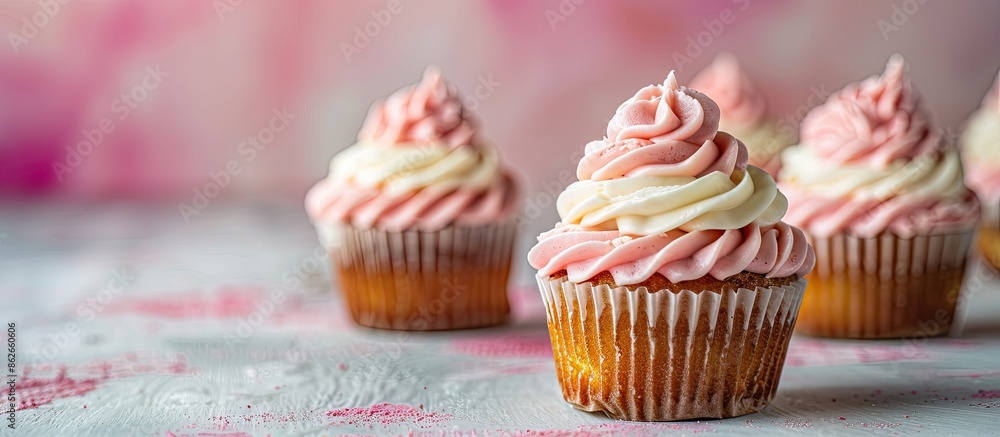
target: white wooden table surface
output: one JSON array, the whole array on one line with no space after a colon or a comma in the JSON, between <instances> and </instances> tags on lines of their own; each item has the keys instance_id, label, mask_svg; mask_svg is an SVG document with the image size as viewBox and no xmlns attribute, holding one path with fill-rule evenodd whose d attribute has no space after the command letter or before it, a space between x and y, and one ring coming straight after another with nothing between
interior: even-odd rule
<instances>
[{"instance_id":1,"label":"white wooden table surface","mask_svg":"<svg viewBox=\"0 0 1000 437\"><path fill-rule=\"evenodd\" d=\"M339 296L331 292L325 260L314 254L317 239L298 205L210 206L186 225L174 205L113 204L97 206L0 203L0 322L16 322L16 431L3 427L8 435L95 435L192 436L395 434L434 435L673 435L728 433L777 436L807 432L831 435L987 435L1000 433L1000 279L978 260L971 263L960 309L959 332L949 338L858 342L794 337L776 400L764 412L734 419L652 424L620 422L575 410L561 400L538 291L521 274L511 292L515 312L508 327L444 333L400 333L359 328L350 323Z\"/></svg>"}]
</instances>

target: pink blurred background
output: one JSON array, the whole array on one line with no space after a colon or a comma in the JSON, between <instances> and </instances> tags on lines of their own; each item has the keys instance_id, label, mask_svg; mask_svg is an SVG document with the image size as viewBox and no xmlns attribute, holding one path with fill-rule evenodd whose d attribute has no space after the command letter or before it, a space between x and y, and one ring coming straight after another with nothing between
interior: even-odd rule
<instances>
[{"instance_id":1,"label":"pink blurred background","mask_svg":"<svg viewBox=\"0 0 1000 437\"><path fill-rule=\"evenodd\" d=\"M571 158L588 141L600 137L616 107L639 87L662 80L672 68L685 84L719 52L734 52L767 97L773 117L794 122L814 100L809 97L879 72L892 52L902 53L910 63L912 76L941 127L955 129L977 107L1000 67L1000 3L992 0L947 2L849 0L816 2L741 0L689 1L444 1L379 0L367 1L127 1L35 0L0 2L0 23L7 42L0 52L0 197L84 201L127 199L187 202L233 160L240 169L218 196L232 200L277 198L299 203L308 187L324 175L330 157L353 142L370 102L418 79L425 65L435 64L468 95L488 137L522 176L530 200L575 164ZM251 154L241 142L271 125L273 139ZM551 206L540 216L538 229L548 228L556 218ZM276 111L290 113L286 124L272 124Z\"/></svg>"}]
</instances>

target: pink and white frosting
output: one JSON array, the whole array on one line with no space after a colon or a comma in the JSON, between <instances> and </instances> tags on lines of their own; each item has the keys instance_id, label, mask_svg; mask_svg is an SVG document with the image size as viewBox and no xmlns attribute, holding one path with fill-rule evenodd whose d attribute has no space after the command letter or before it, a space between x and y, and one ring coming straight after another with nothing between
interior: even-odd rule
<instances>
[{"instance_id":1,"label":"pink and white frosting","mask_svg":"<svg viewBox=\"0 0 1000 437\"><path fill-rule=\"evenodd\" d=\"M783 153L784 167L780 175L781 189L788 197L791 206L785 220L817 237L845 234L867 238L889 232L903 238L919 235L965 231L973 224L979 213L979 204L963 183L963 170L956 148L942 141L940 136L932 127L929 116L907 76L904 60L897 55L890 59L883 74L847 86L807 114L801 125L801 145L789 148Z\"/></svg>"},{"instance_id":2,"label":"pink and white frosting","mask_svg":"<svg viewBox=\"0 0 1000 437\"><path fill-rule=\"evenodd\" d=\"M767 116L767 109L764 97L756 88L748 76L744 74L737 58L728 52L717 55L710 65L700 72L690 83L689 87L707 95L718 104L721 114L719 130L729 133L741 140L748 147L750 164L761 167L774 177L780 169L780 152L793 143L791 128L779 129L777 123Z\"/></svg>"},{"instance_id":3,"label":"pink and white frosting","mask_svg":"<svg viewBox=\"0 0 1000 437\"><path fill-rule=\"evenodd\" d=\"M316 184L306 196L307 211L315 223L347 223L360 228L377 228L396 232L411 229L434 231L452 225L480 225L504 220L517 206L517 190L510 173L504 170L494 149L477 140L475 126L454 87L444 81L438 69L428 68L419 84L401 89L384 100L374 102L356 143L333 158L328 177Z\"/></svg>"},{"instance_id":4,"label":"pink and white frosting","mask_svg":"<svg viewBox=\"0 0 1000 437\"><path fill-rule=\"evenodd\" d=\"M678 85L672 72L663 85L654 85L641 89L635 96L622 104L608 125L606 138L588 144L577 170L579 181L570 185L558 198L557 207L561 220L552 231L543 233L527 257L542 278L566 269L570 281L581 283L606 270L620 286L639 283L659 273L675 283L711 275L719 281L745 271L777 277L807 274L814 265L814 254L801 231L780 222L788 204L770 176L758 167L748 166L748 149L732 136L718 131L719 107L704 94Z\"/></svg>"},{"instance_id":5,"label":"pink and white frosting","mask_svg":"<svg viewBox=\"0 0 1000 437\"><path fill-rule=\"evenodd\" d=\"M1000 207L1000 74L997 81L985 97L981 106L970 118L960 140L966 172L966 182L979 196L982 201L994 208ZM1000 211L993 211L994 214L1000 216Z\"/></svg>"}]
</instances>

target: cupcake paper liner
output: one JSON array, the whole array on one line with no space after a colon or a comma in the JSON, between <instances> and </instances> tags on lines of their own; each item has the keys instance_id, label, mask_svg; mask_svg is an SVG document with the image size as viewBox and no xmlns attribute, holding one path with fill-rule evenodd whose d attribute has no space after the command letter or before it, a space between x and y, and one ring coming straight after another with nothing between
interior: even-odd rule
<instances>
[{"instance_id":1,"label":"cupcake paper liner","mask_svg":"<svg viewBox=\"0 0 1000 437\"><path fill-rule=\"evenodd\" d=\"M603 412L612 418L639 421L659 421L732 417L753 413L765 407L775 394L805 285L803 279L781 287L693 292L689 290L649 290L645 287L635 288L573 283L564 278L556 279L538 277L538 282L546 308L558 378L566 401L583 410Z\"/></svg>"},{"instance_id":2,"label":"cupcake paper liner","mask_svg":"<svg viewBox=\"0 0 1000 437\"><path fill-rule=\"evenodd\" d=\"M799 331L812 335L843 338L901 338L922 335L927 337L947 334L950 327L964 274L966 260L972 240L973 231L962 233L925 236L904 239L888 233L871 239L843 235L811 239L817 255L817 266L808 277L809 282L798 327Z\"/></svg>"},{"instance_id":3,"label":"cupcake paper liner","mask_svg":"<svg viewBox=\"0 0 1000 437\"><path fill-rule=\"evenodd\" d=\"M416 331L470 328L496 325L504 322L509 311L506 293L515 233L514 223L508 222L472 227L453 226L434 232L411 230L400 232L388 232L376 229L357 229L348 225L336 225L317 229L330 255L331 264L354 320L361 325L379 328Z\"/></svg>"}]
</instances>

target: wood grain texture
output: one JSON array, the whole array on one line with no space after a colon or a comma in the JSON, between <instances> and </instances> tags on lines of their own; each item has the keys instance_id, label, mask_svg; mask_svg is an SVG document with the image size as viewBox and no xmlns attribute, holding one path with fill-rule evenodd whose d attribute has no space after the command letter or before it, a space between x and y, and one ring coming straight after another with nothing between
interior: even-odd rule
<instances>
[{"instance_id":1,"label":"wood grain texture","mask_svg":"<svg viewBox=\"0 0 1000 437\"><path fill-rule=\"evenodd\" d=\"M508 435L537 430L542 435L650 435L710 432L778 436L808 431L830 434L991 434L998 428L1000 401L1000 279L979 260L970 263L955 329L961 336L852 342L794 336L776 397L763 412L735 419L646 424L619 422L574 409L561 399L538 290L518 276L523 287L512 290L512 323L504 327L441 333L401 333L353 326L339 296L331 292L326 260L316 253L316 237L298 205L212 206L186 225L173 206L121 205L67 209L64 205L4 205L0 228L0 288L3 322L17 321L19 382L25 394L44 400L45 390L29 391L26 380L56 390L50 402L17 411L17 435L38 436L74 435L201 436L382 434L457 435ZM128 278L124 287L109 287L117 274Z\"/></svg>"}]
</instances>

